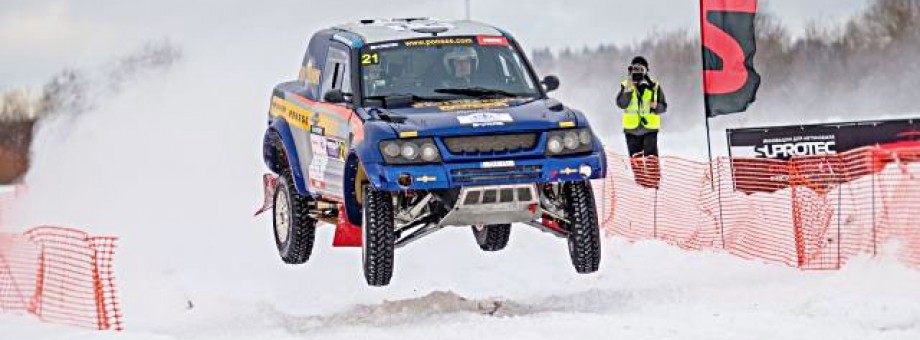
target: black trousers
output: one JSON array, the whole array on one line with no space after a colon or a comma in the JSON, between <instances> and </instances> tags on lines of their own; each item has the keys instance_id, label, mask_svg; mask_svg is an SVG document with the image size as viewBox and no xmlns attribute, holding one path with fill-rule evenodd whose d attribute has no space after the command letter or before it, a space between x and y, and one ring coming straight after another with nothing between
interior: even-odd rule
<instances>
[{"instance_id":1,"label":"black trousers","mask_svg":"<svg viewBox=\"0 0 920 340\"><path fill-rule=\"evenodd\" d=\"M637 154L641 152L643 156L658 156L658 150L657 141L658 131L654 132L650 132L643 135L635 135L627 133L625 135L629 154L631 157L638 156Z\"/></svg>"}]
</instances>

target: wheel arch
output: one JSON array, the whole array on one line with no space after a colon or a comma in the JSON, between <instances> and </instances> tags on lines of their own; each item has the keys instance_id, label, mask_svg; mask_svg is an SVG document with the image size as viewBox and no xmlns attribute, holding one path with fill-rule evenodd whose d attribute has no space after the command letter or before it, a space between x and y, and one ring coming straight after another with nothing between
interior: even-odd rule
<instances>
[{"instance_id":1,"label":"wheel arch","mask_svg":"<svg viewBox=\"0 0 920 340\"><path fill-rule=\"evenodd\" d=\"M369 182L366 170L360 158L354 149L349 154L346 161L345 172L343 175L344 203L346 215L350 223L357 225L362 225L362 216L361 212L363 197L363 182Z\"/></svg>"},{"instance_id":2,"label":"wheel arch","mask_svg":"<svg viewBox=\"0 0 920 340\"><path fill-rule=\"evenodd\" d=\"M271 123L265 133L263 140L263 160L267 167L273 172L280 175L285 170L289 170L293 178L295 187L299 194L307 196L309 192L302 171L296 145L289 125L282 119L275 118ZM280 150L276 147L273 139L279 138L283 148Z\"/></svg>"}]
</instances>

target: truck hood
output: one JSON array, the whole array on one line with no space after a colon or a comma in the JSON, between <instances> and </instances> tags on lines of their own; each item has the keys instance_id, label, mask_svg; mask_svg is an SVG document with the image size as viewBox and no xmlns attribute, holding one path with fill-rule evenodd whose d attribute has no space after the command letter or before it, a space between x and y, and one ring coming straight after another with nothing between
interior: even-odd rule
<instances>
[{"instance_id":1,"label":"truck hood","mask_svg":"<svg viewBox=\"0 0 920 340\"><path fill-rule=\"evenodd\" d=\"M396 132L417 131L419 136L438 136L484 134L503 132L544 130L559 128L561 122L572 122L578 125L577 116L568 109L561 106L559 102L552 99L541 99L527 103L519 104L512 101L474 101L439 103L435 106L419 108L393 109L388 111L408 117L405 122L390 124Z\"/></svg>"}]
</instances>

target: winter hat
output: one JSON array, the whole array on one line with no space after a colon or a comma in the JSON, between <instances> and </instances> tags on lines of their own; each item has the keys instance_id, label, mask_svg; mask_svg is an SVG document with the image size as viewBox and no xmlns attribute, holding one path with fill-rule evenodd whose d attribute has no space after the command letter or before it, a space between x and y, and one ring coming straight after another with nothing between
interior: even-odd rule
<instances>
[{"instance_id":1,"label":"winter hat","mask_svg":"<svg viewBox=\"0 0 920 340\"><path fill-rule=\"evenodd\" d=\"M649 68L649 64L646 58L642 56L637 56L632 60L631 65L639 64L643 66L647 69Z\"/></svg>"}]
</instances>

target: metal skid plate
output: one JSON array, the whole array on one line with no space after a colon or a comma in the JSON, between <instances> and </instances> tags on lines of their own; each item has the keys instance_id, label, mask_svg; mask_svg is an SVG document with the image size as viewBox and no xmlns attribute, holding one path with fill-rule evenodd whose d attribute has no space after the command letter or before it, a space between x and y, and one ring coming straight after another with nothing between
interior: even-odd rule
<instances>
[{"instance_id":1,"label":"metal skid plate","mask_svg":"<svg viewBox=\"0 0 920 340\"><path fill-rule=\"evenodd\" d=\"M538 201L539 197L534 184L521 184L519 185L512 185L469 187L462 188L457 202L453 209L437 224L441 226L456 226L502 224L533 221L539 217Z\"/></svg>"}]
</instances>

